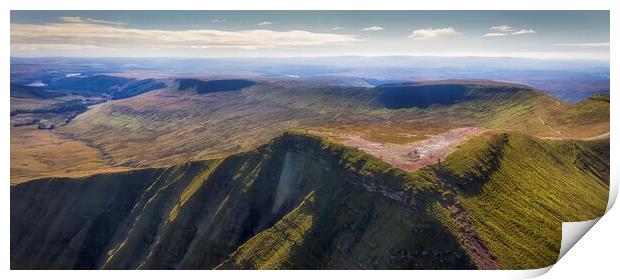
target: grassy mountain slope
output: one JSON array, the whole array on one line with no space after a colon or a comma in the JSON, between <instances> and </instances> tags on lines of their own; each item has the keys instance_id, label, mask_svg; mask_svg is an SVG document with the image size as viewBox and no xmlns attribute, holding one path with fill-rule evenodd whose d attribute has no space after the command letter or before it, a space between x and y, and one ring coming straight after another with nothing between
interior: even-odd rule
<instances>
[{"instance_id":1,"label":"grassy mountain slope","mask_svg":"<svg viewBox=\"0 0 620 280\"><path fill-rule=\"evenodd\" d=\"M585 138L609 133L610 129L610 97L609 93L594 95L587 99L578 103L574 104L559 103L556 110L545 114L550 125L563 132L566 137L573 138Z\"/></svg>"},{"instance_id":2,"label":"grassy mountain slope","mask_svg":"<svg viewBox=\"0 0 620 280\"><path fill-rule=\"evenodd\" d=\"M399 133L424 135L438 132L433 128L442 127L447 129L462 126L479 126L523 131L541 136L556 136L558 135L540 122L539 115L550 116L559 101L551 96L522 86L508 85L481 84L449 85L460 87L466 99L452 100L450 105L434 104L424 108L413 106L396 109L387 107L382 101L382 89L298 84L288 82L262 81L238 91L214 92L207 94L197 94L191 87L179 91L178 84L135 97L106 103L80 115L68 125L56 130L67 137L89 142L110 156L116 164L128 166L165 166L184 162L189 159L215 158L254 148L287 130L348 125L356 130L350 133L362 133L366 126L380 125L384 130L373 135L392 134L395 128ZM424 92L441 95L443 84L426 84ZM402 89L397 95L416 95L417 91ZM578 120L571 127L579 128L583 126ZM438 123L442 124L429 126L424 124ZM431 130L420 132L420 128Z\"/></svg>"},{"instance_id":3,"label":"grassy mountain slope","mask_svg":"<svg viewBox=\"0 0 620 280\"><path fill-rule=\"evenodd\" d=\"M537 140L521 134L488 134L463 144L461 148L442 163L438 171L446 180L447 185L457 190L460 200L479 231L481 236L501 263L509 267L518 269L549 266L556 261L561 239L561 221L579 221L592 219L602 215L606 207L608 195L608 183L600 179L607 176L608 166L588 159L592 157L608 159L604 152L597 152L581 146L592 145L587 142ZM609 149L608 138L606 143L594 144L602 150Z\"/></svg>"},{"instance_id":4,"label":"grassy mountain slope","mask_svg":"<svg viewBox=\"0 0 620 280\"><path fill-rule=\"evenodd\" d=\"M604 165L595 165L589 156L605 157L605 143L578 145L584 149L576 149L573 142L536 140L521 134L489 134L470 140L439 165L409 173L395 168L362 152L321 138L295 133L288 133L256 149L216 160L197 161L175 166L104 174L72 179L51 178L26 182L11 189L11 268L139 268L143 269L190 268L418 268L473 268L497 262L501 268L543 267L556 259L558 250L561 219L576 220L587 219L600 215L606 204L607 187L600 177L607 172ZM472 251L475 246L484 252Z\"/></svg>"},{"instance_id":5,"label":"grassy mountain slope","mask_svg":"<svg viewBox=\"0 0 620 280\"><path fill-rule=\"evenodd\" d=\"M351 247L344 242L351 242L348 236L367 235L368 243L360 241L356 250L371 251L369 245L382 242L377 231L386 222L391 222L392 234L398 236L383 254L397 255L400 250L426 250L424 257L431 258L435 249L454 256L453 262L432 263L429 259L422 267L471 267L461 250L441 226L425 223L417 224L413 221L431 219L425 211L414 211L401 204L402 219L411 220L409 225L427 239L416 239L400 230L399 220L388 214L391 205L400 203L365 188L377 188L376 182L387 182L385 190L402 201L408 200L426 203L434 196L427 177L420 175L413 176L397 170L371 157L341 146L325 145L318 139L289 134L255 150L216 161L202 161L166 168L107 174L75 179L41 179L18 185L12 189L11 260L13 269L35 268L214 268L246 241L283 220L312 193L324 208L314 217L316 225L313 241L317 258L323 261L313 265L332 265L330 259L341 259L332 267L355 268L348 260L352 253L341 249ZM341 238L327 243L318 238L327 235ZM341 210L342 220L334 221L331 212ZM410 192L400 190L401 185L409 186ZM95 194L106 198L94 202ZM370 258L361 261L370 268ZM407 267L411 264L401 260L400 266ZM358 212L367 212L366 217L358 217ZM297 266L302 267L310 263L298 262ZM427 248L424 244L439 244ZM123 189L120 182L128 182ZM380 219L374 222L376 214Z\"/></svg>"}]
</instances>

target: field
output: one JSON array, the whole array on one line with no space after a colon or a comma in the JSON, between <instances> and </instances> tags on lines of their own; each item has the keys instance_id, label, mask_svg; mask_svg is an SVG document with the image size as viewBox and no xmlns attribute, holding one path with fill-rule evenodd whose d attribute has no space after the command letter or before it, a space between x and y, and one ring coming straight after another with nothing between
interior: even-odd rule
<instances>
[{"instance_id":1,"label":"field","mask_svg":"<svg viewBox=\"0 0 620 280\"><path fill-rule=\"evenodd\" d=\"M102 156L97 149L90 147L83 142L69 139L65 139L50 131L38 129L33 125L12 128L11 135L11 184L16 184L33 178L44 177L59 176L64 177L68 176L75 177L104 172L122 170L125 168L111 166Z\"/></svg>"}]
</instances>

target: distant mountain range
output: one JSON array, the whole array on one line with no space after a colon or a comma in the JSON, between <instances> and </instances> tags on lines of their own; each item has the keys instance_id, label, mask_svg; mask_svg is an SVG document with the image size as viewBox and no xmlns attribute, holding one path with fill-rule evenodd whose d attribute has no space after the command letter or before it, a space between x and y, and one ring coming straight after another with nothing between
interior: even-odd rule
<instances>
[{"instance_id":1,"label":"distant mountain range","mask_svg":"<svg viewBox=\"0 0 620 280\"><path fill-rule=\"evenodd\" d=\"M337 81L341 84L348 79L357 84L359 79L393 81L415 81L457 79L486 79L525 84L548 92L569 102L581 101L594 94L609 91L609 62L589 60L548 60L504 57L491 58L485 57L380 56L374 57L346 56L347 57L279 58L223 58L218 59L200 58L35 58L11 58L11 81L24 84L41 81L51 75L65 75L73 73L82 73L86 75L95 73L145 71L174 74L192 75L249 76L304 78L321 78L316 80ZM329 78L335 76L339 79Z\"/></svg>"}]
</instances>

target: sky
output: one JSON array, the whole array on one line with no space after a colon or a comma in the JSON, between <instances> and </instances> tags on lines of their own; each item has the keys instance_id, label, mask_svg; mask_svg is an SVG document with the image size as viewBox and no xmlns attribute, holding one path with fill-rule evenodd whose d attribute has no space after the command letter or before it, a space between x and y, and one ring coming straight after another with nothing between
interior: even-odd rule
<instances>
[{"instance_id":1,"label":"sky","mask_svg":"<svg viewBox=\"0 0 620 280\"><path fill-rule=\"evenodd\" d=\"M11 57L45 57L54 56L77 57L302 57L358 55L363 56L415 55L450 56L517 57L548 59L582 59L609 60L609 11L604 11L11 11Z\"/></svg>"}]
</instances>

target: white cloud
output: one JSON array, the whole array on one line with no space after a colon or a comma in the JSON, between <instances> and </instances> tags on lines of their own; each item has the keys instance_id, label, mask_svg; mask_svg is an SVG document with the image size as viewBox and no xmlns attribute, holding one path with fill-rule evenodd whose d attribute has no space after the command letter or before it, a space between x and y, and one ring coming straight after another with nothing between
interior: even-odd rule
<instances>
[{"instance_id":1,"label":"white cloud","mask_svg":"<svg viewBox=\"0 0 620 280\"><path fill-rule=\"evenodd\" d=\"M95 23L102 24L119 25L123 25L127 23L117 21L113 21L101 20L89 18L84 18L72 16L66 16L57 18L64 22L71 23Z\"/></svg>"},{"instance_id":2,"label":"white cloud","mask_svg":"<svg viewBox=\"0 0 620 280\"><path fill-rule=\"evenodd\" d=\"M195 29L174 31L168 30L145 29L127 28L123 26L102 24L75 17L63 18L61 23L39 24L11 24L11 51L27 50L84 49L99 48L109 50L155 48L186 48L190 49L221 48L256 49L282 47L316 46L327 45L352 45L364 40L357 35L351 35L327 33L318 33L301 30L278 31L266 30L250 30L228 31L209 29Z\"/></svg>"},{"instance_id":3,"label":"white cloud","mask_svg":"<svg viewBox=\"0 0 620 280\"><path fill-rule=\"evenodd\" d=\"M259 23L256 25L262 26L266 25L270 25L273 23L268 21L264 21Z\"/></svg>"},{"instance_id":4,"label":"white cloud","mask_svg":"<svg viewBox=\"0 0 620 280\"><path fill-rule=\"evenodd\" d=\"M218 23L225 22L225 20L223 19L218 19L220 18L216 19L213 19L212 22L214 23Z\"/></svg>"},{"instance_id":5,"label":"white cloud","mask_svg":"<svg viewBox=\"0 0 620 280\"><path fill-rule=\"evenodd\" d=\"M513 32L512 31L512 35L528 34L537 33L532 29L523 29Z\"/></svg>"},{"instance_id":6,"label":"white cloud","mask_svg":"<svg viewBox=\"0 0 620 280\"><path fill-rule=\"evenodd\" d=\"M609 47L611 43L607 42L594 42L592 43L561 43L553 44L553 46L568 47Z\"/></svg>"},{"instance_id":7,"label":"white cloud","mask_svg":"<svg viewBox=\"0 0 620 280\"><path fill-rule=\"evenodd\" d=\"M85 20L92 23L108 24L115 25L124 25L127 23L116 21L99 20L95 19L87 18Z\"/></svg>"},{"instance_id":8,"label":"white cloud","mask_svg":"<svg viewBox=\"0 0 620 280\"><path fill-rule=\"evenodd\" d=\"M379 26L369 26L371 27L366 27L361 29L361 31L367 32L372 31L380 31L384 30L384 28Z\"/></svg>"},{"instance_id":9,"label":"white cloud","mask_svg":"<svg viewBox=\"0 0 620 280\"><path fill-rule=\"evenodd\" d=\"M498 37L507 36L510 34L506 33L487 33L482 36L487 37Z\"/></svg>"},{"instance_id":10,"label":"white cloud","mask_svg":"<svg viewBox=\"0 0 620 280\"><path fill-rule=\"evenodd\" d=\"M444 28L437 28L435 29L431 28L427 28L415 30L407 37L418 40L423 40L435 38L442 38L455 36L461 34L451 27L446 27Z\"/></svg>"},{"instance_id":11,"label":"white cloud","mask_svg":"<svg viewBox=\"0 0 620 280\"><path fill-rule=\"evenodd\" d=\"M531 34L536 33L536 31L532 29L519 29L506 25L501 25L497 26L493 26L489 28L490 32L483 35L483 37L500 37L514 35Z\"/></svg>"},{"instance_id":12,"label":"white cloud","mask_svg":"<svg viewBox=\"0 0 620 280\"><path fill-rule=\"evenodd\" d=\"M86 22L82 20L81 17L69 16L66 16L57 18L64 22L79 23L81 23Z\"/></svg>"},{"instance_id":13,"label":"white cloud","mask_svg":"<svg viewBox=\"0 0 620 280\"><path fill-rule=\"evenodd\" d=\"M345 27L341 27L337 26L338 27L333 27L332 30L343 30L344 28Z\"/></svg>"},{"instance_id":14,"label":"white cloud","mask_svg":"<svg viewBox=\"0 0 620 280\"><path fill-rule=\"evenodd\" d=\"M492 26L490 29L490 30L500 32L509 32L513 31L513 28L509 26L505 25L502 25L498 26Z\"/></svg>"}]
</instances>

